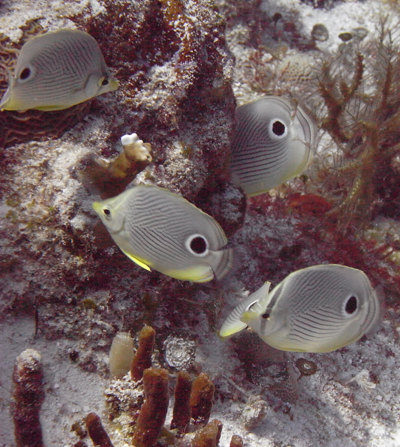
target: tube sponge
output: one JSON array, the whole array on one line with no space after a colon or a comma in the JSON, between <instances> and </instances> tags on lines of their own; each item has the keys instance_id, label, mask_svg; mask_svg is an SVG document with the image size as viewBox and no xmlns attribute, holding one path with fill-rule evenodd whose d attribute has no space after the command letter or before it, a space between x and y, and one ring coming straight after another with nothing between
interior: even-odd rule
<instances>
[{"instance_id":1,"label":"tube sponge","mask_svg":"<svg viewBox=\"0 0 400 447\"><path fill-rule=\"evenodd\" d=\"M141 408L136 424L135 431L133 437L133 445L136 447L151 447L155 445L160 434L165 421L168 408L169 399L168 388L168 374L167 370L160 368L147 368L143 373L143 386L146 399Z\"/></svg>"},{"instance_id":2,"label":"tube sponge","mask_svg":"<svg viewBox=\"0 0 400 447\"><path fill-rule=\"evenodd\" d=\"M113 377L118 378L122 378L130 369L132 363L133 355L133 340L129 333L125 332L118 332L115 336L112 343L109 355L109 362L110 372Z\"/></svg>"},{"instance_id":3,"label":"tube sponge","mask_svg":"<svg viewBox=\"0 0 400 447\"><path fill-rule=\"evenodd\" d=\"M43 442L42 431L39 416L40 409L44 399L43 380L43 372L41 354L37 351L33 349L27 349L17 357L13 376L14 387L13 396L13 400L11 404L11 411L14 423L15 431L15 438L17 447L43 447Z\"/></svg>"},{"instance_id":4,"label":"tube sponge","mask_svg":"<svg viewBox=\"0 0 400 447\"><path fill-rule=\"evenodd\" d=\"M212 403L214 395L215 387L212 381L206 373L200 373L198 377L193 382L191 394L190 398L190 402L192 417L195 425L206 425L210 417L212 407Z\"/></svg>"},{"instance_id":5,"label":"tube sponge","mask_svg":"<svg viewBox=\"0 0 400 447\"><path fill-rule=\"evenodd\" d=\"M138 348L133 358L131 369L131 378L136 381L140 380L143 376L143 372L146 368L150 368L152 365L151 357L153 352L154 345L156 332L151 326L145 325L142 329L139 334L139 341Z\"/></svg>"}]
</instances>

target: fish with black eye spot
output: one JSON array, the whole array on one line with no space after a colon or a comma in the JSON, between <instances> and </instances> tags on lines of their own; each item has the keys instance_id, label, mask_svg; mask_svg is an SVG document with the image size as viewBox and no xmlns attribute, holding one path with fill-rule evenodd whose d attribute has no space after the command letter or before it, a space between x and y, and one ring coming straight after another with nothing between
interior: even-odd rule
<instances>
[{"instance_id":1,"label":"fish with black eye spot","mask_svg":"<svg viewBox=\"0 0 400 447\"><path fill-rule=\"evenodd\" d=\"M205 282L217 278L222 278L231 268L233 255L232 250L226 247L228 241L220 225L211 217L180 196L162 188L148 185L139 185L130 188L118 196L93 204L94 209L121 250L135 263L147 270L153 269L177 279L198 282Z\"/></svg>"},{"instance_id":2,"label":"fish with black eye spot","mask_svg":"<svg viewBox=\"0 0 400 447\"><path fill-rule=\"evenodd\" d=\"M290 274L270 292L270 283L266 283L258 290L252 294L232 311L223 324L220 331L221 337L227 337L249 326L269 345L280 350L297 352L327 352L335 350L359 340L364 335L374 334L382 319L384 311L384 298L380 287L374 289L365 273L360 270L335 264L315 265Z\"/></svg>"},{"instance_id":3,"label":"fish with black eye spot","mask_svg":"<svg viewBox=\"0 0 400 447\"><path fill-rule=\"evenodd\" d=\"M266 96L254 102L240 106L236 111L237 128L234 137L231 149L231 168L233 181L249 196L261 194L273 188L302 173L310 163L315 150L317 126L313 119L302 106L288 99L274 96Z\"/></svg>"},{"instance_id":4,"label":"fish with black eye spot","mask_svg":"<svg viewBox=\"0 0 400 447\"><path fill-rule=\"evenodd\" d=\"M29 40L22 48L17 61L14 76L10 74L9 86L0 103L0 110L13 110L24 111L28 109L38 109L43 111L60 110L65 109L88 100L94 97L117 89L119 84L111 75L97 42L93 37L83 31L67 29L62 29L46 33Z\"/></svg>"}]
</instances>

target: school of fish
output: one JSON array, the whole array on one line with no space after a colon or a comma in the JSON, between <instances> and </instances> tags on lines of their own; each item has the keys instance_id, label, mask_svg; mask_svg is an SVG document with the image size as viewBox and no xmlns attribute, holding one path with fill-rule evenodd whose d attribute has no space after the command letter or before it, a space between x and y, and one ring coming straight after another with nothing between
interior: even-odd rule
<instances>
[{"instance_id":1,"label":"school of fish","mask_svg":"<svg viewBox=\"0 0 400 447\"><path fill-rule=\"evenodd\" d=\"M367 276L361 270L339 265L328 264L312 266L292 273L271 291L269 281L237 306L223 323L219 334L224 338L249 327L271 346L280 350L307 352L328 352L350 344L374 332L382 320L384 301L379 289L374 290ZM157 186L137 185L110 199L93 203L93 207L115 242L125 255L145 270L153 269L176 279L197 282L205 282L223 278L231 269L233 262L233 252L221 227L214 219L180 196ZM21 49L13 75L9 75L9 85L0 103L0 110L17 110L38 109L43 111L62 110L118 88L118 81L112 77L96 40L84 31L62 29L32 38ZM308 167L315 153L317 126L310 113L300 104L290 99L274 96L266 96L258 100L238 107L236 112L237 128L232 144L230 166L234 182L243 189L247 196L262 194L300 174Z\"/></svg>"}]
</instances>

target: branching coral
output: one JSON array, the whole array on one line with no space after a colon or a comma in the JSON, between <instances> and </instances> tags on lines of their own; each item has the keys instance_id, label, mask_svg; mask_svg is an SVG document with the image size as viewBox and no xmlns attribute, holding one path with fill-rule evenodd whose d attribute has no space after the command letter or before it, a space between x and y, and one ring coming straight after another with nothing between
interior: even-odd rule
<instances>
[{"instance_id":1,"label":"branching coral","mask_svg":"<svg viewBox=\"0 0 400 447\"><path fill-rule=\"evenodd\" d=\"M318 89L324 103L322 126L332 137L339 148L339 163L318 172L319 180L324 182L323 188L336 205L328 214L338 219L343 232L350 227L364 229L372 217L381 214L388 216L396 216L400 214L400 207L398 203L400 195L399 171L397 162L400 152L400 115L399 111L400 97L400 53L397 28L392 28L386 19L381 22L378 39L366 44L350 41L342 45L340 54L331 60L322 63L318 80Z\"/></svg>"}]
</instances>

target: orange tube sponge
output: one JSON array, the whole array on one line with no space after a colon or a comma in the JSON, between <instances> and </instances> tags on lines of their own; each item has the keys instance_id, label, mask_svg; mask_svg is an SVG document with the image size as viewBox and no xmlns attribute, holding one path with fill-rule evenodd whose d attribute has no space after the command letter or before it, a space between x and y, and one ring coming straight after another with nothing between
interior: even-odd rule
<instances>
[{"instance_id":1,"label":"orange tube sponge","mask_svg":"<svg viewBox=\"0 0 400 447\"><path fill-rule=\"evenodd\" d=\"M213 420L204 427L198 430L195 435L192 442L191 447L217 447L221 436L222 427L222 423L218 420Z\"/></svg>"},{"instance_id":2,"label":"orange tube sponge","mask_svg":"<svg viewBox=\"0 0 400 447\"><path fill-rule=\"evenodd\" d=\"M206 425L210 417L215 388L214 384L206 373L200 373L198 377L194 380L191 393L190 400L190 404L192 416L195 425Z\"/></svg>"},{"instance_id":3,"label":"orange tube sponge","mask_svg":"<svg viewBox=\"0 0 400 447\"><path fill-rule=\"evenodd\" d=\"M165 421L168 408L169 399L168 390L168 374L167 370L160 368L149 368L144 370L143 377L143 385L146 399L141 408L136 424L135 431L133 437L133 445L136 447L151 447L155 445Z\"/></svg>"},{"instance_id":4,"label":"orange tube sponge","mask_svg":"<svg viewBox=\"0 0 400 447\"><path fill-rule=\"evenodd\" d=\"M173 410L173 415L170 427L172 429L178 429L179 435L187 433L187 429L190 421L191 415L190 398L192 383L189 373L185 371L179 371L177 377L177 381L174 394L175 396L175 400Z\"/></svg>"},{"instance_id":5,"label":"orange tube sponge","mask_svg":"<svg viewBox=\"0 0 400 447\"><path fill-rule=\"evenodd\" d=\"M131 367L131 378L136 381L140 380L143 376L143 372L146 368L150 368L152 364L151 359L152 354L154 346L156 332L151 326L145 325L142 329L139 334L139 343L137 351L134 356Z\"/></svg>"},{"instance_id":6,"label":"orange tube sponge","mask_svg":"<svg viewBox=\"0 0 400 447\"><path fill-rule=\"evenodd\" d=\"M26 349L17 357L13 375L14 388L13 395L13 400L11 404L11 411L14 423L15 431L15 438L17 447L43 447L43 442L42 431L39 416L40 409L44 399L42 362L40 353L33 349Z\"/></svg>"},{"instance_id":7,"label":"orange tube sponge","mask_svg":"<svg viewBox=\"0 0 400 447\"><path fill-rule=\"evenodd\" d=\"M230 442L230 447L243 447L243 440L240 436L236 435L233 435Z\"/></svg>"},{"instance_id":8,"label":"orange tube sponge","mask_svg":"<svg viewBox=\"0 0 400 447\"><path fill-rule=\"evenodd\" d=\"M96 413L92 412L87 415L85 419L85 423L89 433L90 438L92 439L93 443L96 447L114 447L108 435L102 425L101 421L99 417Z\"/></svg>"}]
</instances>

